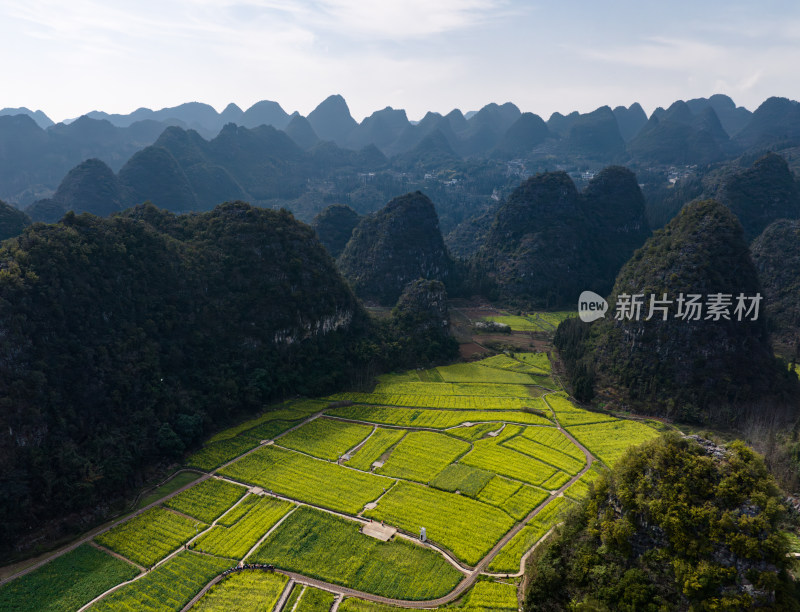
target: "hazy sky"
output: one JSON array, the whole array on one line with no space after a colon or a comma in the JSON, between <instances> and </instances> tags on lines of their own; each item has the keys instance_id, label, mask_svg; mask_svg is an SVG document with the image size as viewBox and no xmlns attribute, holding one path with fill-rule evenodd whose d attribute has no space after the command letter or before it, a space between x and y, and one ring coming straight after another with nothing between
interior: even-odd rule
<instances>
[{"instance_id":1,"label":"hazy sky","mask_svg":"<svg viewBox=\"0 0 800 612\"><path fill-rule=\"evenodd\" d=\"M641 103L647 112L676 100L725 93L752 110L771 95L800 99L800 1L703 0L662 2L637 1L391 0L67 0L1 0L0 5L0 48L4 57L0 106L41 109L56 121L96 110L125 113L141 106L156 109L194 100L209 103L220 111L231 101L244 109L260 99L277 100L287 112L308 113L329 94L342 93L356 120L386 106L406 109L410 119L419 119L426 111L475 110L487 103L510 101L547 119L552 112L588 111L602 105Z\"/></svg>"}]
</instances>

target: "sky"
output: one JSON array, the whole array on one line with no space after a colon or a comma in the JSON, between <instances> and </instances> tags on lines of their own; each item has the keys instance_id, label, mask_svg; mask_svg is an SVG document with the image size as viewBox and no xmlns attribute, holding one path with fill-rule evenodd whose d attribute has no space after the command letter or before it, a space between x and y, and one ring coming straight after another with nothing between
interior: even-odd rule
<instances>
[{"instance_id":1,"label":"sky","mask_svg":"<svg viewBox=\"0 0 800 612\"><path fill-rule=\"evenodd\" d=\"M41 109L56 122L95 110L126 114L140 107L158 109L192 101L206 102L220 111L231 101L245 110L258 100L277 100L286 111L306 115L330 94L342 93L357 120L387 106L405 109L410 120L420 119L427 111L477 110L489 102L511 102L546 119L554 112L587 112L606 104L612 107L639 102L647 112L675 101L724 93L752 111L770 95L800 99L800 1L703 0L662 2L640 1L397 0L53 0L1 0L0 5L0 50L3 60L0 106Z\"/></svg>"}]
</instances>

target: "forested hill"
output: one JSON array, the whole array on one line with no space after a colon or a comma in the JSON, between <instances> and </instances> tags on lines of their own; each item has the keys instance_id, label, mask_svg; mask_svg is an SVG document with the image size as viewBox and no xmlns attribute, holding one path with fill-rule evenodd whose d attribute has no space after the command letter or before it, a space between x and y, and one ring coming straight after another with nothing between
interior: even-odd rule
<instances>
[{"instance_id":1,"label":"forested hill","mask_svg":"<svg viewBox=\"0 0 800 612\"><path fill-rule=\"evenodd\" d=\"M261 408L266 401L291 394L318 393L348 379L348 373L359 368L362 339L375 340L365 313L310 228L296 221L289 212L258 209L237 201L200 215L176 216L147 204L106 219L70 213L56 225L35 224L0 247L0 510L0 549L25 536L27 528L70 513L75 524L103 516L111 499L134 486L151 465L175 459L214 425L228 420L234 412Z\"/></svg>"}]
</instances>

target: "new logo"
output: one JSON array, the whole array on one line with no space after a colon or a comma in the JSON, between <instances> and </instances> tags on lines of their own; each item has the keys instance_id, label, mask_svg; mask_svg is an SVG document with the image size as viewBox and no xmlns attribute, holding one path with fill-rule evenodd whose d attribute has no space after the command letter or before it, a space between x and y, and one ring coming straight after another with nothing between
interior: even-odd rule
<instances>
[{"instance_id":1,"label":"new logo","mask_svg":"<svg viewBox=\"0 0 800 612\"><path fill-rule=\"evenodd\" d=\"M578 310L579 318L584 322L588 323L604 317L608 309L608 303L603 297L591 291L584 291L579 295Z\"/></svg>"}]
</instances>

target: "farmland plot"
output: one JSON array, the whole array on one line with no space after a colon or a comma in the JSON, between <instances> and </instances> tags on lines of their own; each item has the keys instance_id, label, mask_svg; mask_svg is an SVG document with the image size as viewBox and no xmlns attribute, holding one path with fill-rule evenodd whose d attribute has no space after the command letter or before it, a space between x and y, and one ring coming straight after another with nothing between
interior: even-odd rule
<instances>
[{"instance_id":1,"label":"farmland plot","mask_svg":"<svg viewBox=\"0 0 800 612\"><path fill-rule=\"evenodd\" d=\"M482 423L477 425L473 425L466 427L461 427L447 430L447 434L453 436L469 441L475 441L482 438L491 431L496 431L501 427L496 423Z\"/></svg>"},{"instance_id":2,"label":"farmland plot","mask_svg":"<svg viewBox=\"0 0 800 612\"><path fill-rule=\"evenodd\" d=\"M474 443L474 449L461 459L460 463L473 466L534 485L540 485L557 473L557 469L533 458L488 440L481 440Z\"/></svg>"},{"instance_id":3,"label":"farmland plot","mask_svg":"<svg viewBox=\"0 0 800 612\"><path fill-rule=\"evenodd\" d=\"M256 503L251 504L246 514L230 527L216 525L209 531L201 536L194 544L196 549L218 556L235 559L243 559L249 550L285 515L295 506L288 502L265 496L258 499Z\"/></svg>"},{"instance_id":4,"label":"farmland plot","mask_svg":"<svg viewBox=\"0 0 800 612\"><path fill-rule=\"evenodd\" d=\"M659 434L656 430L642 423L624 420L619 420L613 422L579 426L568 428L571 434L592 452L596 456L607 465L612 466L623 456L627 449L658 436Z\"/></svg>"},{"instance_id":5,"label":"farmland plot","mask_svg":"<svg viewBox=\"0 0 800 612\"><path fill-rule=\"evenodd\" d=\"M576 474L585 466L585 458L581 461L561 452L533 441L526 437L520 436L516 436L504 442L503 445L526 455L530 456L572 475Z\"/></svg>"},{"instance_id":6,"label":"farmland plot","mask_svg":"<svg viewBox=\"0 0 800 612\"><path fill-rule=\"evenodd\" d=\"M489 571L499 573L515 573L519 572L521 560L527 551L537 542L554 526L561 520L562 513L571 506L571 502L562 496L554 499L549 503L519 532L506 544L489 564Z\"/></svg>"},{"instance_id":7,"label":"farmland plot","mask_svg":"<svg viewBox=\"0 0 800 612\"><path fill-rule=\"evenodd\" d=\"M426 527L428 538L442 545L467 564L475 565L513 525L514 521L507 514L492 506L464 497L409 483L400 482L380 500L376 508L365 512L364 516L384 521L413 534L419 534L420 527Z\"/></svg>"},{"instance_id":8,"label":"farmland plot","mask_svg":"<svg viewBox=\"0 0 800 612\"><path fill-rule=\"evenodd\" d=\"M582 450L572 442L569 438L556 428L528 427L521 434L521 436L570 456L583 464L586 459Z\"/></svg>"},{"instance_id":9,"label":"farmland plot","mask_svg":"<svg viewBox=\"0 0 800 612\"><path fill-rule=\"evenodd\" d=\"M381 456L404 437L407 432L401 429L378 428L366 442L352 457L346 464L350 467L366 471L370 470L373 463L378 460Z\"/></svg>"},{"instance_id":10,"label":"farmland plot","mask_svg":"<svg viewBox=\"0 0 800 612\"><path fill-rule=\"evenodd\" d=\"M491 422L499 424L493 429L498 429L500 424L507 422L534 425L552 425L551 421L532 413L507 411L447 410L441 410L385 407L381 406L350 406L330 410L330 415L342 418L362 421L379 424L392 425L403 427L418 427L436 429L445 429L467 423Z\"/></svg>"},{"instance_id":11,"label":"farmland plot","mask_svg":"<svg viewBox=\"0 0 800 612\"><path fill-rule=\"evenodd\" d=\"M546 353L515 353L514 358L528 365L543 371L548 374L552 372L551 364Z\"/></svg>"},{"instance_id":12,"label":"farmland plot","mask_svg":"<svg viewBox=\"0 0 800 612\"><path fill-rule=\"evenodd\" d=\"M479 580L467 593L462 603L458 608L463 608L468 611L479 611L488 610L495 611L502 610L517 611L519 608L516 585L497 582L489 580Z\"/></svg>"},{"instance_id":13,"label":"farmland plot","mask_svg":"<svg viewBox=\"0 0 800 612\"><path fill-rule=\"evenodd\" d=\"M282 574L253 570L233 573L211 588L192 608L192 612L228 612L236 610L246 610L250 612L272 612L274 607L288 582L288 577Z\"/></svg>"},{"instance_id":14,"label":"farmland plot","mask_svg":"<svg viewBox=\"0 0 800 612\"><path fill-rule=\"evenodd\" d=\"M238 436L233 438L223 440L206 445L189 457L186 462L187 466L196 468L207 471L212 470L257 446L259 442L253 438L242 436Z\"/></svg>"},{"instance_id":15,"label":"farmland plot","mask_svg":"<svg viewBox=\"0 0 800 612\"><path fill-rule=\"evenodd\" d=\"M509 411L518 410L528 407L546 410L547 406L543 404L541 399L535 398L530 395L522 396L443 395L423 394L393 394L349 392L336 394L333 398L358 404L369 404L418 408L428 408L442 410L458 410L462 411L485 410Z\"/></svg>"},{"instance_id":16,"label":"farmland plot","mask_svg":"<svg viewBox=\"0 0 800 612\"><path fill-rule=\"evenodd\" d=\"M511 495L501 508L518 521L523 519L531 512L543 502L550 497L549 493L524 484L518 491Z\"/></svg>"},{"instance_id":17,"label":"farmland plot","mask_svg":"<svg viewBox=\"0 0 800 612\"><path fill-rule=\"evenodd\" d=\"M494 476L494 473L460 464L450 464L430 482L430 485L439 489L450 492L460 491L460 493L474 498Z\"/></svg>"},{"instance_id":18,"label":"farmland plot","mask_svg":"<svg viewBox=\"0 0 800 612\"><path fill-rule=\"evenodd\" d=\"M247 492L246 488L221 480L210 478L190 488L165 502L164 505L180 512L196 518L206 523L210 523L220 516L242 497Z\"/></svg>"},{"instance_id":19,"label":"farmland plot","mask_svg":"<svg viewBox=\"0 0 800 612\"><path fill-rule=\"evenodd\" d=\"M554 411L559 422L565 427L584 424L616 421L616 417L582 409L572 403L567 398L560 394L551 394L546 396L545 400Z\"/></svg>"},{"instance_id":20,"label":"farmland plot","mask_svg":"<svg viewBox=\"0 0 800 612\"><path fill-rule=\"evenodd\" d=\"M494 476L478 494L477 499L494 506L502 508L508 499L518 491L523 486L520 482L509 480L499 476Z\"/></svg>"},{"instance_id":21,"label":"farmland plot","mask_svg":"<svg viewBox=\"0 0 800 612\"><path fill-rule=\"evenodd\" d=\"M182 552L136 581L117 590L91 606L90 611L95 612L130 610L140 612L178 612L215 576L236 563L230 560L190 552Z\"/></svg>"},{"instance_id":22,"label":"farmland plot","mask_svg":"<svg viewBox=\"0 0 800 612\"><path fill-rule=\"evenodd\" d=\"M480 361L475 363L460 364L438 367L437 369L442 378L446 382L462 383L477 382L485 382L518 384L527 385L534 383L528 374L520 372L516 372L483 366Z\"/></svg>"},{"instance_id":23,"label":"farmland plot","mask_svg":"<svg viewBox=\"0 0 800 612\"><path fill-rule=\"evenodd\" d=\"M523 316L513 315L501 315L499 316L489 316L485 317L485 321L501 323L509 326L512 331L534 332L547 331L551 331L549 327L540 324L535 321Z\"/></svg>"},{"instance_id":24,"label":"farmland plot","mask_svg":"<svg viewBox=\"0 0 800 612\"><path fill-rule=\"evenodd\" d=\"M470 444L443 434L426 431L416 431L408 433L393 450L384 465L375 471L381 474L426 483L447 466L463 454L470 450Z\"/></svg>"},{"instance_id":25,"label":"farmland plot","mask_svg":"<svg viewBox=\"0 0 800 612\"><path fill-rule=\"evenodd\" d=\"M344 586L388 597L419 600L439 597L451 591L464 576L436 552L399 538L384 542L360 533L358 523L311 508L301 507L291 515L267 538L254 555L254 562L272 563L281 568Z\"/></svg>"},{"instance_id":26,"label":"farmland plot","mask_svg":"<svg viewBox=\"0 0 800 612\"><path fill-rule=\"evenodd\" d=\"M390 383L378 383L372 394L385 395L462 395L488 397L516 397L527 398L531 396L530 388L520 384L506 384L471 382L448 383L444 382L432 383L394 382Z\"/></svg>"},{"instance_id":27,"label":"farmland plot","mask_svg":"<svg viewBox=\"0 0 800 612\"><path fill-rule=\"evenodd\" d=\"M84 544L74 550L67 553L39 568L5 585L0 588L0 609L21 612L60 612L79 608L112 587L136 576L140 571L130 564L120 560L88 544Z\"/></svg>"},{"instance_id":28,"label":"farmland plot","mask_svg":"<svg viewBox=\"0 0 800 612\"><path fill-rule=\"evenodd\" d=\"M368 474L273 446L265 446L225 468L221 473L235 480L260 486L291 498L347 513L356 514L368 503L376 499L393 484L392 480L371 474Z\"/></svg>"},{"instance_id":29,"label":"farmland plot","mask_svg":"<svg viewBox=\"0 0 800 612\"><path fill-rule=\"evenodd\" d=\"M601 469L594 467L598 464L594 464L591 469L584 474L565 491L565 495L576 501L580 501L589 495L591 483L595 482L601 475Z\"/></svg>"},{"instance_id":30,"label":"farmland plot","mask_svg":"<svg viewBox=\"0 0 800 612\"><path fill-rule=\"evenodd\" d=\"M311 421L283 436L275 442L281 446L306 453L314 456L332 461L336 460L342 455L362 441L372 432L372 427L359 424L345 422L321 417Z\"/></svg>"},{"instance_id":31,"label":"farmland plot","mask_svg":"<svg viewBox=\"0 0 800 612\"><path fill-rule=\"evenodd\" d=\"M161 507L155 507L99 535L95 539L98 543L145 567L150 567L185 543L198 532L206 528L205 524L177 514Z\"/></svg>"},{"instance_id":32,"label":"farmland plot","mask_svg":"<svg viewBox=\"0 0 800 612\"><path fill-rule=\"evenodd\" d=\"M534 364L533 360L525 361L518 360L516 356L513 358L504 354L498 355L482 360L479 364L489 367L516 372L530 374L536 374L546 376L550 374L550 365L546 354L542 353L533 353L532 355L544 357L539 359L535 363L542 363L541 367Z\"/></svg>"},{"instance_id":33,"label":"farmland plot","mask_svg":"<svg viewBox=\"0 0 800 612\"><path fill-rule=\"evenodd\" d=\"M333 603L335 598L333 594L327 591L307 586L304 590L294 611L295 612L329 612Z\"/></svg>"}]
</instances>

